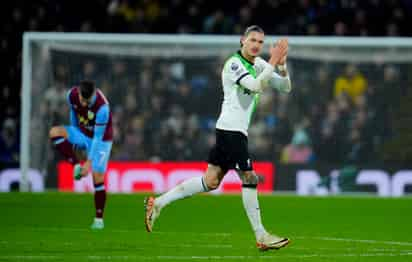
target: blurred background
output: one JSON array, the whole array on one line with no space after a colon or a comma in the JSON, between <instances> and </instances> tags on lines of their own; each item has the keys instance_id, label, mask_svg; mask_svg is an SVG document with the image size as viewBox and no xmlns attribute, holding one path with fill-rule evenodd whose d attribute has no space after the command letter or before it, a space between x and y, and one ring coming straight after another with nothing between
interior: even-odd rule
<instances>
[{"instance_id":1,"label":"blurred background","mask_svg":"<svg viewBox=\"0 0 412 262\"><path fill-rule=\"evenodd\" d=\"M412 140L410 123L412 61L410 57L412 48L385 47L374 52L353 46L348 49L331 48L306 49L301 45L295 47L291 41L291 52L288 64L291 72L293 92L284 96L272 91L264 94L250 129L249 146L253 160L272 164L269 190L294 191L304 194L337 193L343 191L370 192L382 195L392 195L395 187L402 189L401 195L411 192L412 174L409 170L412 157ZM53 150L47 138L47 131L52 125L68 124L68 110L65 98L67 90L84 78L93 79L110 100L114 123L114 141L111 159L117 163L139 164L143 163L160 164L171 161L177 165L193 162L204 162L214 141L214 125L220 110L222 95L220 75L224 61L230 53L214 52L207 54L184 52L173 46L169 53L161 52L162 46L151 53L140 52L133 46L102 45L95 47L67 44L44 49L41 44L33 46L33 60L31 130L31 164L44 183L41 188L82 191L88 189L74 184L62 185L62 174L70 173L69 167L56 165L62 159ZM0 42L1 62L0 93L0 173L0 178L18 166L20 156L22 41L23 32L53 32L177 34L195 37L206 34L212 36L228 35L239 36L249 24L259 24L274 41L276 36L355 37L362 39L381 37L406 40L411 34L412 0L369 0L361 1L339 0L296 1L276 0L256 0L229 2L202 1L91 0L80 3L73 1L13 1L1 9ZM361 171L374 170L378 181L384 173L390 185L361 181ZM134 183L133 190L155 190L148 177L144 184ZM12 180L0 190L4 191L18 189L18 181ZM307 180L298 180L302 170L316 172ZM392 177L402 172L403 184L395 186ZM114 171L124 172L123 167L112 166ZM306 189L299 189L300 182L311 186ZM384 54L380 60L375 57L377 51ZM233 43L232 52L236 51L238 40ZM336 171L341 178L333 180ZM150 166L158 171L163 167ZM125 191L119 188L112 191Z\"/></svg>"}]
</instances>

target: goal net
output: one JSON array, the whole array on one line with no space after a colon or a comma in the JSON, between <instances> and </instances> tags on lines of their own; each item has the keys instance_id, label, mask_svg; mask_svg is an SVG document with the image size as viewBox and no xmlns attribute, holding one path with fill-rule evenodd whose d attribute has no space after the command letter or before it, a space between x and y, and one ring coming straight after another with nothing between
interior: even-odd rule
<instances>
[{"instance_id":1,"label":"goal net","mask_svg":"<svg viewBox=\"0 0 412 262\"><path fill-rule=\"evenodd\" d=\"M218 115L223 97L220 76L225 59L239 49L239 36L153 35L53 33L24 33L23 67L21 168L24 176L31 169L38 170L50 186L55 184L56 163L60 158L54 151L48 138L48 131L54 125L69 125L69 115L66 97L67 90L83 79L93 79L110 101L114 124L113 160L158 161L203 161L214 142L214 125ZM284 149L291 144L307 145L312 151L312 160L321 162L370 161L384 141L394 135L393 122L389 118L391 111L399 107L400 99L411 82L412 41L400 38L345 38L289 37L290 49L288 60L293 89L290 94L282 95L268 89L263 95L251 126L249 140L250 151L254 159L292 163L300 158ZM277 40L276 36L267 36L263 57L267 57L268 44Z\"/></svg>"}]
</instances>

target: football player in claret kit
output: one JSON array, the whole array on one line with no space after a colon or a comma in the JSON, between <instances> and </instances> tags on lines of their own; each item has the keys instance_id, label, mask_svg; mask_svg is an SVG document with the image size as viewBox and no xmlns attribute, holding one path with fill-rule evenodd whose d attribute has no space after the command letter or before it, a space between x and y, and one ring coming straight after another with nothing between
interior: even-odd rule
<instances>
[{"instance_id":1,"label":"football player in claret kit","mask_svg":"<svg viewBox=\"0 0 412 262\"><path fill-rule=\"evenodd\" d=\"M236 169L242 181L242 198L245 211L255 234L258 249L263 251L273 249L278 249L286 246L290 240L267 232L262 223L257 194L258 177L254 171L248 149L248 131L253 114L264 89L269 87L283 93L291 92L291 83L286 66L288 43L288 39L280 39L275 45L270 47L269 52L270 56L267 62L259 56L262 52L264 40L264 31L258 26L250 26L245 31L240 41L241 49L228 58L223 68L222 75L222 82L224 97L219 118L216 124L216 143L209 153L208 167L204 175L188 179L165 193L157 197L151 196L145 199L145 224L148 232L152 232L154 224L162 209L174 201L188 197L198 193L210 191L217 188L229 169Z\"/></svg>"},{"instance_id":2,"label":"football player in claret kit","mask_svg":"<svg viewBox=\"0 0 412 262\"><path fill-rule=\"evenodd\" d=\"M108 101L102 92L96 88L94 81L82 80L79 85L70 89L67 94L67 99L70 109L70 125L62 126L55 126L50 129L49 136L55 147L68 161L74 165L74 179L79 180L91 171L93 178L95 192L94 199L96 214L91 229L104 229L103 215L106 199L106 192L104 182L104 178L111 150L113 134L112 123L112 117ZM75 153L75 149L83 150L87 155L87 159L81 165Z\"/></svg>"}]
</instances>

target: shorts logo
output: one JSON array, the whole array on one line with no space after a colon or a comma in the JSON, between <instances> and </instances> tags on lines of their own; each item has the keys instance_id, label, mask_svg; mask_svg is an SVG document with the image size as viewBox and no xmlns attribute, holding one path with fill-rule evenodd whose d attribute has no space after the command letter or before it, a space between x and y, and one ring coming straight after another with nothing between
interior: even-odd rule
<instances>
[{"instance_id":1,"label":"shorts logo","mask_svg":"<svg viewBox=\"0 0 412 262\"><path fill-rule=\"evenodd\" d=\"M235 63L232 63L230 68L231 68L232 71L236 71L239 67L239 65Z\"/></svg>"}]
</instances>

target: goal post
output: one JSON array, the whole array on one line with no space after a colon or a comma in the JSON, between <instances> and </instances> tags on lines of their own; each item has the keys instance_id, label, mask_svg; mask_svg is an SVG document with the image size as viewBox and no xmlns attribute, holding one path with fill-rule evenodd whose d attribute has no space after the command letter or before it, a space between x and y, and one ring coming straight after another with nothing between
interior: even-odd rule
<instances>
[{"instance_id":1,"label":"goal post","mask_svg":"<svg viewBox=\"0 0 412 262\"><path fill-rule=\"evenodd\" d=\"M21 126L20 166L21 176L21 191L30 191L28 173L31 168L39 170L45 178L49 175L49 167L52 163L48 138L48 130L57 120L61 120L60 125L69 123L64 116L66 110L61 100L49 102L54 105L44 104L54 94L50 88L56 84L56 67L63 65L63 70L67 70L64 82L66 90L82 76L81 67L90 60L94 67L93 75L103 84L110 82L117 86L119 80L109 73L108 80L105 76L114 62L121 60L126 67L126 78L133 82L133 86L137 89L136 71L133 67L143 69L147 59L153 59L149 62L155 67L157 63L170 65L177 61L181 64L168 67L174 77L180 77L182 65L185 70L185 78L188 78L190 73L206 76L210 88L220 89L220 81L210 80L208 74L215 71L214 67L239 48L240 36L194 35L113 34L89 33L56 33L26 32L23 36ZM289 59L293 85L297 91L306 81L300 76L313 77L304 72L308 70L313 73L312 67L320 64L329 65L335 76L343 70L344 64L353 63L361 66L367 65L364 70L369 70L368 74L373 75L372 65L386 65L395 64L400 72L412 64L412 42L409 38L353 37L288 37L290 45ZM264 56L267 56L268 44L274 42L279 36L265 36ZM113 92L117 101L122 101L113 106L121 110L124 100L121 92ZM294 104L295 119L299 119L299 114L303 110ZM260 150L258 145L251 144L252 150ZM50 118L50 107L54 107L54 116ZM149 102L142 101L142 107L147 107ZM266 117L271 114L270 110L263 113ZM410 79L401 79L406 83L410 83ZM316 79L311 79L312 84L316 84ZM221 104L212 106L219 108Z\"/></svg>"}]
</instances>

